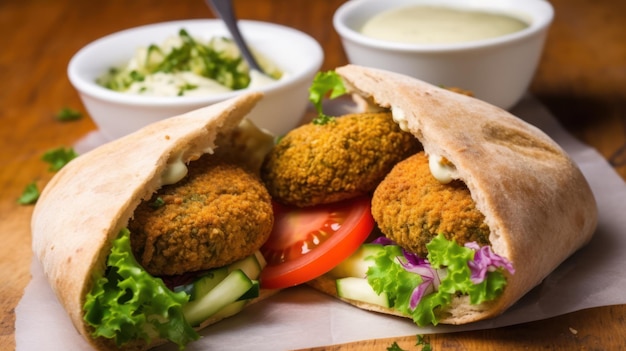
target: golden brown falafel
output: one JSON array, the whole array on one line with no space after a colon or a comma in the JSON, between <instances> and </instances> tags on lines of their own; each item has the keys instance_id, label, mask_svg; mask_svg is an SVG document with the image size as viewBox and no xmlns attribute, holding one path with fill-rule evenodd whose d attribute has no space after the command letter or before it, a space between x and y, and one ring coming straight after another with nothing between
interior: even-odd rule
<instances>
[{"instance_id":1,"label":"golden brown falafel","mask_svg":"<svg viewBox=\"0 0 626 351\"><path fill-rule=\"evenodd\" d=\"M422 257L426 257L427 251L425 246L432 238L441 233L449 240L453 239L462 246L465 242L475 241L481 246L489 244L489 228L484 222L484 215L477 210L468 189L463 182L456 180L447 184L442 184L432 176L428 163L428 158L424 152L420 152L397 164L375 190L372 200L372 214L381 231L388 237L406 249L416 253Z\"/></svg>"},{"instance_id":2,"label":"golden brown falafel","mask_svg":"<svg viewBox=\"0 0 626 351\"><path fill-rule=\"evenodd\" d=\"M353 114L335 118L324 125L309 123L293 130L283 137L266 158L261 175L273 198L282 203L302 207L335 202L371 193L378 184L396 163L421 149L421 143L410 134L402 131L392 118L391 113L380 113Z\"/></svg>"},{"instance_id":3,"label":"golden brown falafel","mask_svg":"<svg viewBox=\"0 0 626 351\"><path fill-rule=\"evenodd\" d=\"M188 175L178 183L161 188L149 201L142 202L135 212L129 226L133 251L137 259L146 270L154 275L172 275L218 267L225 265L253 254L267 240L273 225L273 213L269 194L258 177L238 166L221 161L213 155L208 155L190 164Z\"/></svg>"}]
</instances>

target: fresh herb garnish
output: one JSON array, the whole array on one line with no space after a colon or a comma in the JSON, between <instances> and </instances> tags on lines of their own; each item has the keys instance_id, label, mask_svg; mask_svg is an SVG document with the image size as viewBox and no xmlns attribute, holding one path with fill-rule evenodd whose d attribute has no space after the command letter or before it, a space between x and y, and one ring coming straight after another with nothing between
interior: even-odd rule
<instances>
[{"instance_id":1,"label":"fresh herb garnish","mask_svg":"<svg viewBox=\"0 0 626 351\"><path fill-rule=\"evenodd\" d=\"M37 186L36 182L33 181L26 186L21 195L18 199L17 202L22 205L28 205L36 203L40 195L40 192Z\"/></svg>"},{"instance_id":2,"label":"fresh herb garnish","mask_svg":"<svg viewBox=\"0 0 626 351\"><path fill-rule=\"evenodd\" d=\"M416 346L422 346L422 347L421 351L432 351L432 347L430 343L428 338L422 335L417 335L417 339Z\"/></svg>"},{"instance_id":3,"label":"fresh herb garnish","mask_svg":"<svg viewBox=\"0 0 626 351\"><path fill-rule=\"evenodd\" d=\"M198 87L198 85L190 84L191 83L187 83L180 87L179 88L178 96L183 96L185 91L197 89Z\"/></svg>"},{"instance_id":4,"label":"fresh herb garnish","mask_svg":"<svg viewBox=\"0 0 626 351\"><path fill-rule=\"evenodd\" d=\"M319 115L311 121L312 124L317 125L324 125L326 124L335 122L335 117L326 115L325 114L321 114Z\"/></svg>"},{"instance_id":5,"label":"fresh herb garnish","mask_svg":"<svg viewBox=\"0 0 626 351\"><path fill-rule=\"evenodd\" d=\"M150 203L149 204L150 207L154 209L157 209L165 205L165 201L160 197L157 197L155 200Z\"/></svg>"},{"instance_id":6,"label":"fresh herb garnish","mask_svg":"<svg viewBox=\"0 0 626 351\"><path fill-rule=\"evenodd\" d=\"M406 351L400 347L397 343L398 342L393 342L388 348L387 346L387 351Z\"/></svg>"},{"instance_id":7,"label":"fresh herb garnish","mask_svg":"<svg viewBox=\"0 0 626 351\"><path fill-rule=\"evenodd\" d=\"M60 147L53 149L49 150L42 155L42 160L50 164L49 171L54 172L59 170L72 160L78 156L78 155L73 148L66 148Z\"/></svg>"},{"instance_id":8,"label":"fresh herb garnish","mask_svg":"<svg viewBox=\"0 0 626 351\"><path fill-rule=\"evenodd\" d=\"M318 114L318 115L313 121L314 124L323 125L333 120L332 116L325 115L323 112L322 100L326 97L333 99L348 93L341 77L334 71L327 71L325 72L318 72L309 88L309 99L313 104Z\"/></svg>"},{"instance_id":9,"label":"fresh herb garnish","mask_svg":"<svg viewBox=\"0 0 626 351\"><path fill-rule=\"evenodd\" d=\"M72 121L80 119L82 117L82 113L79 111L67 107L63 107L56 115L55 118L59 121Z\"/></svg>"},{"instance_id":10,"label":"fresh herb garnish","mask_svg":"<svg viewBox=\"0 0 626 351\"><path fill-rule=\"evenodd\" d=\"M99 84L116 91L126 91L133 83L145 81L146 76L160 72L167 73L191 72L200 76L214 80L220 84L234 90L246 88L251 80L248 67L231 39L223 37L214 37L206 43L202 43L191 36L185 29L181 29L178 34L181 43L173 47L167 52L160 46L153 44L147 47L144 59L132 68L114 68L109 70L108 74L98 80ZM197 88L189 84L179 88L179 95L183 95L185 91ZM269 75L276 79L280 77L281 73L275 70Z\"/></svg>"},{"instance_id":11,"label":"fresh herb garnish","mask_svg":"<svg viewBox=\"0 0 626 351\"><path fill-rule=\"evenodd\" d=\"M421 351L432 351L432 348L429 342L428 338L418 334L419 335L416 335L417 339L416 346L422 346ZM393 342L388 348L387 346L387 351L406 351L400 347L397 342Z\"/></svg>"},{"instance_id":12,"label":"fresh herb garnish","mask_svg":"<svg viewBox=\"0 0 626 351\"><path fill-rule=\"evenodd\" d=\"M135 70L134 70L129 73L129 74L132 81L143 81L145 80L145 76L139 72Z\"/></svg>"},{"instance_id":13,"label":"fresh herb garnish","mask_svg":"<svg viewBox=\"0 0 626 351\"><path fill-rule=\"evenodd\" d=\"M79 155L71 148L66 148L61 147L49 150L42 155L41 159L51 165L47 168L51 172L55 172L59 170ZM40 195L40 192L35 181L33 181L27 185L18 199L17 202L22 205L34 204L38 199Z\"/></svg>"}]
</instances>

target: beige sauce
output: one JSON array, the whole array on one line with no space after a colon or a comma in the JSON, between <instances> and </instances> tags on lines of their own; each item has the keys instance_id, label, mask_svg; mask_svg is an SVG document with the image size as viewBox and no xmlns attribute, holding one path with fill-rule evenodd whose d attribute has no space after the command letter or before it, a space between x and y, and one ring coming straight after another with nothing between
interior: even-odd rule
<instances>
[{"instance_id":1,"label":"beige sauce","mask_svg":"<svg viewBox=\"0 0 626 351\"><path fill-rule=\"evenodd\" d=\"M465 42L486 39L508 34L525 29L529 25L521 20L508 15L494 13L462 10L452 8L431 6L415 6L387 11L379 14L367 21L361 30L362 34L378 39L397 42L421 44L439 44Z\"/></svg>"}]
</instances>

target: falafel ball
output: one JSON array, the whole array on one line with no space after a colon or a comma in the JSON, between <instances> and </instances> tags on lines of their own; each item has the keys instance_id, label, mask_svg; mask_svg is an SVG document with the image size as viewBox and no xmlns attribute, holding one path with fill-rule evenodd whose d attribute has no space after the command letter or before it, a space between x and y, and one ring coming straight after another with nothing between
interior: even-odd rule
<instances>
[{"instance_id":1,"label":"falafel ball","mask_svg":"<svg viewBox=\"0 0 626 351\"><path fill-rule=\"evenodd\" d=\"M141 203L129 224L131 235L131 245L136 258L148 272L154 275L173 275L223 266L253 254L269 237L274 221L271 199L259 177L239 166L221 161L213 155L206 155L190 164L188 175L178 183L162 187L150 200Z\"/></svg>"},{"instance_id":2,"label":"falafel ball","mask_svg":"<svg viewBox=\"0 0 626 351\"><path fill-rule=\"evenodd\" d=\"M420 152L397 164L375 190L372 200L372 214L382 233L402 247L423 257L427 255L426 244L441 232L449 240L454 240L461 245L467 242L475 241L481 246L489 244L489 228L484 221L484 215L478 211L467 187L462 181L456 180L444 185L432 176L428 163L428 158L424 152Z\"/></svg>"},{"instance_id":3,"label":"falafel ball","mask_svg":"<svg viewBox=\"0 0 626 351\"><path fill-rule=\"evenodd\" d=\"M396 163L421 149L421 144L414 136L400 129L389 112L379 113L352 114L335 118L322 125L311 123L299 127L286 134L269 153L262 168L261 176L273 198L284 204L304 207L335 202L366 194L370 194Z\"/></svg>"}]
</instances>

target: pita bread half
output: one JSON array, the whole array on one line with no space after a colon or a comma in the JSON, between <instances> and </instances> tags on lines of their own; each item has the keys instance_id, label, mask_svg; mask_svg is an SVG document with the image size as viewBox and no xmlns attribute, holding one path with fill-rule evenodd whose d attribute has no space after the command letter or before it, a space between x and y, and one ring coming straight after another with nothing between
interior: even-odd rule
<instances>
[{"instance_id":1,"label":"pita bread half","mask_svg":"<svg viewBox=\"0 0 626 351\"><path fill-rule=\"evenodd\" d=\"M135 209L143 199L148 199L162 184L162 175L170 165L181 166L205 153L212 153L217 135L234 130L246 115L262 97L262 93L250 93L245 95L155 123L129 135L106 144L74 159L56 174L43 191L36 205L31 222L33 251L40 260L50 285L80 334L98 349L113 348L104 338L93 339L90 334L90 328L83 320L83 307L86 295L91 289L94 275L103 274L112 241L127 224ZM146 349L145 342L128 345L128 349Z\"/></svg>"},{"instance_id":2,"label":"pita bread half","mask_svg":"<svg viewBox=\"0 0 626 351\"><path fill-rule=\"evenodd\" d=\"M597 206L589 185L578 167L562 149L542 131L501 109L479 100L430 85L419 80L395 73L352 65L336 68L351 92L370 104L391 110L395 120L420 140L427 155L443 156L455 166L452 177L463 181L467 185L479 211L485 215L485 220L491 231L489 238L494 252L509 259L516 269L515 275L507 275L508 283L503 294L497 300L472 307L464 298L457 298L441 318L440 323L462 324L492 317L502 313L541 281L569 256L590 241L597 225ZM336 294L333 287L318 281L312 285L331 294ZM364 308L377 309L376 307L360 305Z\"/></svg>"}]
</instances>

